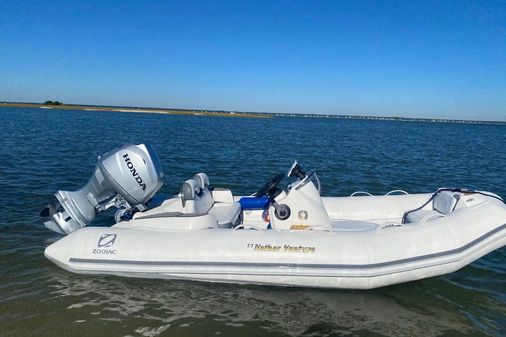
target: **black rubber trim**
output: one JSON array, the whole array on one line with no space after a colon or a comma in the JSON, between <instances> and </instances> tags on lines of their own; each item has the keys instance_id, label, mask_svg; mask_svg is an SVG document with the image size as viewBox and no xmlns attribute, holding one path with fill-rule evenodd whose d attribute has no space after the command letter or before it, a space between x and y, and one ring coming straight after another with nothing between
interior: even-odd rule
<instances>
[{"instance_id":1,"label":"black rubber trim","mask_svg":"<svg viewBox=\"0 0 506 337\"><path fill-rule=\"evenodd\" d=\"M134 219L135 220L153 219L160 218L181 217L199 217L204 216L208 214L208 212L202 213L192 213L172 212L163 212L165 213L160 213L142 216L140 216Z\"/></svg>"}]
</instances>

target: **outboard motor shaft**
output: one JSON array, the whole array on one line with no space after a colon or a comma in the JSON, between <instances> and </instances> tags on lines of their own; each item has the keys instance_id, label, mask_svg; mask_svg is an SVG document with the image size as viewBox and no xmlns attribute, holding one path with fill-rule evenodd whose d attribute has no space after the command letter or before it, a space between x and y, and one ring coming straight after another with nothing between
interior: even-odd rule
<instances>
[{"instance_id":1,"label":"outboard motor shaft","mask_svg":"<svg viewBox=\"0 0 506 337\"><path fill-rule=\"evenodd\" d=\"M97 214L113 206L120 210L116 214L120 216L126 213L131 213L137 210L141 211L146 209L146 204L163 185L163 173L159 159L152 147L146 144L138 145L125 145L98 157L98 162L91 178L84 187L76 191L58 191L55 195L58 201L49 205L41 211L41 216L49 218L44 224L49 229L62 234L68 234L80 228L90 224Z\"/></svg>"}]
</instances>

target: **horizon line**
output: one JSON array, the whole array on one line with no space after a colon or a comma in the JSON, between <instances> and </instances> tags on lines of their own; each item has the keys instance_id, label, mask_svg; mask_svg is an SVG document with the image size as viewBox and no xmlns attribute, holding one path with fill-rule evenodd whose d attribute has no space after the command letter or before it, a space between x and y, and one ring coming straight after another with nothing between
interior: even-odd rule
<instances>
[{"instance_id":1,"label":"horizon line","mask_svg":"<svg viewBox=\"0 0 506 337\"><path fill-rule=\"evenodd\" d=\"M12 107L17 107L17 105L32 105L38 107L43 106L57 108L71 107L80 108L92 107L103 108L117 108L153 110L153 112L162 112L179 111L199 113L216 113L233 115L238 114L246 115L246 114L263 116L286 117L325 118L347 119L370 120L384 120L401 121L450 123L471 124L501 124L505 125L506 121L496 120L463 119L449 118L415 117L376 115L337 114L325 113L280 112L264 111L244 111L220 109L176 108L141 106L118 105L84 104L64 103L57 101L35 102L24 102L0 101L0 106L5 105ZM141 112L151 112L149 111L138 111Z\"/></svg>"}]
</instances>

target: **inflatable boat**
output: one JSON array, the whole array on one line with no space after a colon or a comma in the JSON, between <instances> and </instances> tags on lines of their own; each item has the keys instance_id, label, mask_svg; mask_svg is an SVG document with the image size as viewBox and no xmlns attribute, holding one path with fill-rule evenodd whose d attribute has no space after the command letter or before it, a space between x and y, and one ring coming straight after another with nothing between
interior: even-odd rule
<instances>
[{"instance_id":1,"label":"inflatable boat","mask_svg":"<svg viewBox=\"0 0 506 337\"><path fill-rule=\"evenodd\" d=\"M231 190L212 186L207 175L201 172L182 183L180 192L153 207L149 202L162 185L163 175L158 158L149 146L141 144L121 147L102 156L90 181L83 189L73 192L59 191L56 195L58 201L51 204L41 212L47 228L67 235L46 248L45 256L57 265L71 272L86 274L104 274L131 277L198 280L203 281L311 287L369 289L451 273L506 244L506 205L499 196L490 192L444 188L425 194L408 194L402 191L376 196L359 193L346 197L320 197L320 181L315 172L305 172L296 161L285 174L278 174L250 196L234 196ZM119 209L115 216L117 223L110 227L87 227L97 214L113 206ZM280 188L283 180L289 181L285 188Z\"/></svg>"}]
</instances>

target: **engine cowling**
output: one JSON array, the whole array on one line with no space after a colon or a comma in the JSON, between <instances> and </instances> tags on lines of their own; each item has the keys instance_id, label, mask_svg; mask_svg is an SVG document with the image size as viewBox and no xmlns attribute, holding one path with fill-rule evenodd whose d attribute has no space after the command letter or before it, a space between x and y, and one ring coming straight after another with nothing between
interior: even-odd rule
<instances>
[{"instance_id":1,"label":"engine cowling","mask_svg":"<svg viewBox=\"0 0 506 337\"><path fill-rule=\"evenodd\" d=\"M100 156L92 176L84 187L76 191L58 191L55 195L58 201L42 210L41 215L49 218L44 224L49 229L64 234L68 234L91 223L97 214L113 206L119 209L121 214L146 209L146 203L153 197L163 184L163 173L159 158L153 148L147 144L130 144L115 149Z\"/></svg>"}]
</instances>

